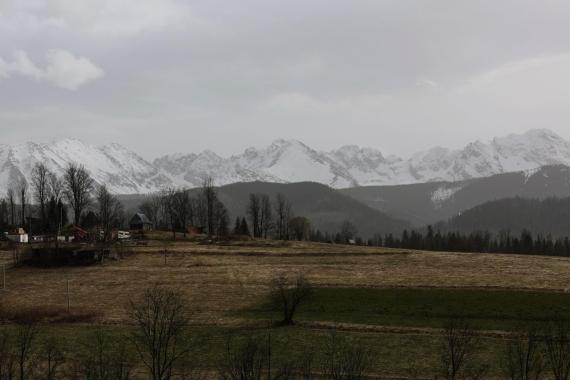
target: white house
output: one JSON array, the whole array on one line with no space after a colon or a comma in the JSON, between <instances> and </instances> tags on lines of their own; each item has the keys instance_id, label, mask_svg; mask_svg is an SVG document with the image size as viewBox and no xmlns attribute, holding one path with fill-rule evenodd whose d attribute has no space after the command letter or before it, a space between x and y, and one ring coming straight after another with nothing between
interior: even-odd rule
<instances>
[{"instance_id":1,"label":"white house","mask_svg":"<svg viewBox=\"0 0 570 380\"><path fill-rule=\"evenodd\" d=\"M7 239L14 242L21 243L28 243L29 241L28 235L23 228L18 228L14 230L9 232L6 236Z\"/></svg>"}]
</instances>

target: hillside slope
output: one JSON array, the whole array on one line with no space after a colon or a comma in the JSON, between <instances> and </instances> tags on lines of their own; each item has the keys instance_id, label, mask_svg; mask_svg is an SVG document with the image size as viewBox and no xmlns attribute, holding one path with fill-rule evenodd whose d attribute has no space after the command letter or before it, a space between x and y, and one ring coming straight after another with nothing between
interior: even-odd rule
<instances>
[{"instance_id":1,"label":"hillside slope","mask_svg":"<svg viewBox=\"0 0 570 380\"><path fill-rule=\"evenodd\" d=\"M378 232L383 233L400 233L403 229L411 227L408 223L389 216L377 210L371 208L327 186L312 182L286 184L259 182L250 182L248 183L239 183L223 186L218 188L219 197L229 210L231 227L236 217L245 217L250 193L260 193L267 194L273 202L278 193L283 194L292 204L294 216L303 216L309 218L313 227L324 232L337 233L342 223L347 220L352 222L358 229L358 235L367 238ZM142 195L124 195L119 197L130 213L135 212L146 197Z\"/></svg>"},{"instance_id":2,"label":"hillside slope","mask_svg":"<svg viewBox=\"0 0 570 380\"><path fill-rule=\"evenodd\" d=\"M489 231L493 233L499 233L503 231L509 231L514 234L518 234L525 229L530 231L534 234L551 234L556 237L570 236L570 198L550 198L542 200L534 199L525 199L517 197L488 202L466 211L452 218L447 222L437 224L436 228L446 231L457 231L468 233L475 231Z\"/></svg>"},{"instance_id":3,"label":"hillside slope","mask_svg":"<svg viewBox=\"0 0 570 380\"><path fill-rule=\"evenodd\" d=\"M399 219L406 220L417 226L434 223L451 218L461 212L490 201L514 197L545 199L549 197L570 197L570 168L566 166L557 166L548 166L534 170L502 174L484 178L455 182L440 182L410 185L361 187L339 190L344 194L348 195L359 201Z\"/></svg>"},{"instance_id":4,"label":"hillside slope","mask_svg":"<svg viewBox=\"0 0 570 380\"><path fill-rule=\"evenodd\" d=\"M322 231L337 232L343 221L348 220L355 224L359 235L366 238L377 232L385 233L390 232L398 232L409 227L408 223L404 222L373 209L335 190L321 184L308 182L289 184L283 184L256 182L250 183L240 183L219 187L220 198L227 206L232 217L239 216L245 216L246 208L250 193L264 193L274 199L279 192L285 195L293 205L293 211L296 216L304 216L310 219L313 227Z\"/></svg>"}]
</instances>

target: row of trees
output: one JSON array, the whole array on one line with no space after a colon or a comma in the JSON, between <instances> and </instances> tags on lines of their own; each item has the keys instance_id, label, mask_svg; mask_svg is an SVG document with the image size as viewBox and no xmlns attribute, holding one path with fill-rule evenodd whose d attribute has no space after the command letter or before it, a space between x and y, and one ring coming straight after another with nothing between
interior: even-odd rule
<instances>
[{"instance_id":1,"label":"row of trees","mask_svg":"<svg viewBox=\"0 0 570 380\"><path fill-rule=\"evenodd\" d=\"M211 178L206 178L200 188L194 190L183 188L179 189L169 188L151 196L140 205L140 210L152 221L154 229L167 229L172 231L174 239L177 231L186 234L188 226L196 226L204 228L204 232L211 236L225 236L229 234L229 217L227 209L219 197L216 189Z\"/></svg>"},{"instance_id":2,"label":"row of trees","mask_svg":"<svg viewBox=\"0 0 570 380\"><path fill-rule=\"evenodd\" d=\"M550 235L544 236L539 234L535 235L528 231L522 231L520 235L514 236L508 232L504 232L494 235L488 232L476 232L469 234L464 234L453 232L442 233L439 231L435 232L429 226L426 233L405 230L399 238L389 234L384 237L377 235L369 241L369 245L411 249L426 250L460 252L505 253L527 254L557 256L570 256L570 238L554 238Z\"/></svg>"},{"instance_id":3,"label":"row of trees","mask_svg":"<svg viewBox=\"0 0 570 380\"><path fill-rule=\"evenodd\" d=\"M310 222L306 217L294 216L291 202L282 194L277 194L273 200L266 194L250 194L245 212L246 216L236 217L233 227L229 227L229 212L221 200L211 179L206 179L199 189L177 189L171 188L150 196L140 205L139 209L150 218L155 229L170 229L175 237L176 232L186 233L187 226L202 227L205 233L211 236L225 236L229 234L251 236L255 238L286 240L292 239L301 240L309 240L311 231Z\"/></svg>"},{"instance_id":4,"label":"row of trees","mask_svg":"<svg viewBox=\"0 0 570 380\"><path fill-rule=\"evenodd\" d=\"M281 194L277 194L274 204L267 194L252 194L249 195L249 201L247 206L246 213L249 219L253 237L266 239L273 236L280 240L285 240L289 239L289 235L290 222L292 218L292 204Z\"/></svg>"},{"instance_id":5,"label":"row of trees","mask_svg":"<svg viewBox=\"0 0 570 380\"><path fill-rule=\"evenodd\" d=\"M323 232L318 229L311 229L309 233L309 241L328 243L343 244L354 244L361 245L365 244L365 241L357 235L358 231L356 227L352 222L346 220L341 223L337 232L333 233L327 231Z\"/></svg>"},{"instance_id":6,"label":"row of trees","mask_svg":"<svg viewBox=\"0 0 570 380\"><path fill-rule=\"evenodd\" d=\"M186 233L188 226L201 227L209 236L224 236L232 233L236 235L250 235L256 238L287 240L291 239L300 240L330 241L340 243L346 243L355 237L356 229L348 222L344 222L339 233L330 235L312 229L310 220L302 216L294 216L292 203L282 194L277 194L273 200L266 194L253 193L249 195L244 217L237 217L233 229L230 229L228 211L220 198L211 178L206 178L199 189L169 188L148 197L138 208L151 220L155 229L167 229L172 231L175 238L177 232ZM5 197L0 198L0 228L12 228L20 226L30 229L35 233L55 233L68 222L68 209L72 217L73 224L88 229L99 227L104 233L105 240L109 240L112 228L126 226L126 216L122 203L104 186L97 186L85 168L77 164L69 164L60 178L42 163L37 163L33 169L30 183L23 178L17 183L10 186Z\"/></svg>"},{"instance_id":7,"label":"row of trees","mask_svg":"<svg viewBox=\"0 0 570 380\"><path fill-rule=\"evenodd\" d=\"M544 379L565 380L570 379L570 330L565 321L552 321L540 326L531 324L520 328L505 338L503 349L494 353L494 365L499 368L492 368L492 364L481 359L480 350L484 348L484 341L479 338L477 332L465 320L453 318L445 323L439 343L439 366L430 373L420 373L409 368L411 378L429 378L451 380L480 380L488 378L493 371L506 380L540 380ZM259 338L249 338L236 349L228 345L227 352L220 373L222 379L238 380L267 378L272 379L305 379L356 380L370 378L376 359L373 353L361 339L350 340L333 330L319 352L300 350L298 356L291 353L289 359L282 363L271 375L267 376L271 349L267 339ZM415 358L409 358L412 365Z\"/></svg>"},{"instance_id":8,"label":"row of trees","mask_svg":"<svg viewBox=\"0 0 570 380\"><path fill-rule=\"evenodd\" d=\"M105 185L101 186L95 186L95 182L84 167L71 162L64 170L63 175L59 177L48 169L43 163L38 163L33 167L30 183L23 178L16 184L12 184L7 191L6 196L0 199L0 227L13 227L20 226L28 228L34 227L36 233L55 233L67 223L68 206L72 212L74 224L79 226L86 225L98 225L102 227L108 239L111 228L124 224L125 217L123 207L116 197L109 192ZM35 224L34 220L40 221Z\"/></svg>"},{"instance_id":9,"label":"row of trees","mask_svg":"<svg viewBox=\"0 0 570 380\"><path fill-rule=\"evenodd\" d=\"M308 218L301 216L295 216L293 212L293 204L282 194L278 192L273 201L267 194L257 193L250 193L245 212L247 219L244 217L236 219L234 230L234 234L250 234L255 238L273 239L282 240L309 240L311 232L311 224Z\"/></svg>"},{"instance_id":10,"label":"row of trees","mask_svg":"<svg viewBox=\"0 0 570 380\"><path fill-rule=\"evenodd\" d=\"M10 186L5 197L0 199L0 228L7 228L21 226L28 228L34 227L35 233L54 233L67 223L69 208L73 224L89 229L99 227L104 231L105 239L109 239L112 228L126 225L126 217L122 203L103 186L96 186L94 181L83 166L71 163L66 167L61 178L52 172L43 163L37 163L33 170L30 184L23 178L15 185ZM294 217L290 201L283 194L279 194L272 200L267 194L250 194L244 217L238 217L234 228L230 231L228 210L220 198L211 178L207 178L199 189L169 188L148 197L139 207L142 212L149 217L155 229L170 229L175 237L176 232L186 233L188 225L202 227L209 236L224 236L231 233L262 238L309 240L312 233L310 221L304 217Z\"/></svg>"},{"instance_id":11,"label":"row of trees","mask_svg":"<svg viewBox=\"0 0 570 380\"><path fill-rule=\"evenodd\" d=\"M154 380L181 379L194 378L190 354L196 343L189 331L189 319L190 311L182 294L178 290L157 286L145 290L141 298L131 300L127 311L133 327L128 336L114 336L101 329L95 331L85 345L81 354L71 357L67 357L58 343L53 337L44 340L43 344L38 345L38 337L42 333L37 316L33 312L18 316L15 334L8 334L6 329L0 331L0 380L52 379L69 378L69 379L124 380L134 378L136 366L145 368L149 378ZM274 279L271 294L276 309L282 312L283 318L282 324L293 324L293 318L297 308L311 295L312 287L302 274L293 279L281 274ZM250 348L243 352L243 346L230 349L228 345L219 366L220 377L224 379L248 379L252 377L233 377L239 374L252 374L255 368L251 367L245 368L249 361L244 362L243 354L251 351L253 340L248 343Z\"/></svg>"}]
</instances>

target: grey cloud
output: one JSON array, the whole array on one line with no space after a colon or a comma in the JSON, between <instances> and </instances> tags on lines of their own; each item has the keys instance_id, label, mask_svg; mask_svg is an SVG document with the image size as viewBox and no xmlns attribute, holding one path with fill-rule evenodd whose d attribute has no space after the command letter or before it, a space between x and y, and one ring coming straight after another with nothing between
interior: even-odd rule
<instances>
[{"instance_id":1,"label":"grey cloud","mask_svg":"<svg viewBox=\"0 0 570 380\"><path fill-rule=\"evenodd\" d=\"M46 81L66 90L77 90L79 87L104 75L103 70L84 57L76 57L68 51L54 49L47 52L46 57L47 62L45 68L41 68L31 61L26 52L22 51L18 51L14 52L12 60L4 60L0 56L0 78L8 78L14 75L18 75L40 81Z\"/></svg>"},{"instance_id":2,"label":"grey cloud","mask_svg":"<svg viewBox=\"0 0 570 380\"><path fill-rule=\"evenodd\" d=\"M13 141L46 140L65 135L101 142L116 141L141 151L147 158L174 151L196 151L209 148L226 155L237 152L250 145L261 145L279 137L300 139L317 148L327 149L348 143L371 145L389 153L404 154L434 145L459 146L471 140L541 127L553 129L564 137L570 137L567 121L570 115L566 105L570 68L564 59L570 53L569 26L570 3L563 1L506 0L502 1L326 0L224 0L111 0L97 1L49 0L45 2L27 1L3 1L0 6L0 54L6 65L13 62L12 51L25 50L36 67L45 73L44 52L57 47L89 60L104 70L104 76L86 86L65 83L75 92L58 91L33 80L33 68L27 76L13 72L0 80L0 124L14 126L3 138ZM70 78L69 74L52 75L61 83Z\"/></svg>"}]
</instances>

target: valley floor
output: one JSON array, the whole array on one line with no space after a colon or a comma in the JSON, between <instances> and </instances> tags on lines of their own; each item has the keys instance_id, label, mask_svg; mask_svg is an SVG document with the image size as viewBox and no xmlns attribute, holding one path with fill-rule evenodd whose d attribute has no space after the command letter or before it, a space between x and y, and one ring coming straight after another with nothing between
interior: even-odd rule
<instances>
[{"instance_id":1,"label":"valley floor","mask_svg":"<svg viewBox=\"0 0 570 380\"><path fill-rule=\"evenodd\" d=\"M208 337L200 354L211 367L227 332L249 328L264 332L274 316L266 307L271 281L279 273L304 273L315 289L313 300L298 313L299 324L292 328L272 328L277 353L280 345L302 347L321 346L333 327L347 334L363 339L372 349L378 359L373 368L384 376L408 378L432 378L437 368L442 324L448 317L459 315L472 321L482 340L480 354L484 361L496 362L510 331L523 321L541 321L560 315L570 317L570 293L570 259L550 257L428 252L294 242L238 242L221 245L202 244L194 242L168 242L152 241L146 246L132 246L122 260L107 260L102 265L60 268L32 268L24 266L7 269L6 290L0 292L0 302L4 312L19 313L33 311L55 316L48 328L69 340L71 346L95 326L105 325L111 332L128 329L127 307L130 300L138 298L145 288L157 283L179 289L189 301L195 332ZM77 322L57 319L55 310L66 310L68 299L72 313L79 315ZM3 261L10 263L12 252L1 252ZM494 368L492 377L500 375L499 370Z\"/></svg>"}]
</instances>

